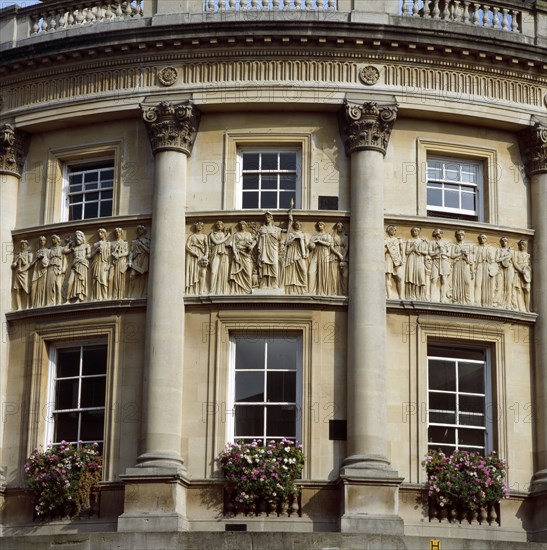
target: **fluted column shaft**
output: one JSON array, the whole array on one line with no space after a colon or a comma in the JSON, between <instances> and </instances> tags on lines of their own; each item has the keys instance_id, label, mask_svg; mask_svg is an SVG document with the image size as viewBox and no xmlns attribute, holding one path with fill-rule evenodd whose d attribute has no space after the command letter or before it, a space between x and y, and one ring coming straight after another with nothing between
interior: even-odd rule
<instances>
[{"instance_id":1,"label":"fluted column shaft","mask_svg":"<svg viewBox=\"0 0 547 550\"><path fill-rule=\"evenodd\" d=\"M142 438L143 448L138 460L139 466L184 469L181 455L184 328L185 219L187 176L187 161L199 123L199 111L190 103L174 106L169 103L163 103L158 106L145 110L144 114L155 158L155 172L152 229L146 323L145 361Z\"/></svg>"},{"instance_id":2,"label":"fluted column shaft","mask_svg":"<svg viewBox=\"0 0 547 550\"><path fill-rule=\"evenodd\" d=\"M345 138L346 152L351 158L351 217L350 240L351 259L349 278L348 335L347 393L348 411L348 456L344 462L344 469L350 468L381 469L389 467L387 455L386 355L386 314L384 260L384 221L383 160L396 114L396 107L392 105L381 107L374 103L366 103L362 106L346 104L340 114L341 133Z\"/></svg>"},{"instance_id":3,"label":"fluted column shaft","mask_svg":"<svg viewBox=\"0 0 547 550\"><path fill-rule=\"evenodd\" d=\"M29 137L26 133L15 129L12 125L6 124L0 127L0 244L1 248L0 275L0 398L2 404L7 403L5 398L8 362L8 346L6 313L12 309L12 264L14 256L12 256L12 231L16 225L16 218L18 198L18 188L29 143ZM2 447L4 422L0 422L0 454ZM3 477L4 459L0 457L0 477ZM8 419L9 412L6 407L4 413Z\"/></svg>"},{"instance_id":4,"label":"fluted column shaft","mask_svg":"<svg viewBox=\"0 0 547 550\"><path fill-rule=\"evenodd\" d=\"M547 126L536 124L520 134L521 150L530 179L532 225L535 231L533 253L533 309L539 314L534 328L535 376L534 382L535 394L535 405L534 409L535 419L535 473L532 485L532 491L547 491L547 268Z\"/></svg>"}]
</instances>

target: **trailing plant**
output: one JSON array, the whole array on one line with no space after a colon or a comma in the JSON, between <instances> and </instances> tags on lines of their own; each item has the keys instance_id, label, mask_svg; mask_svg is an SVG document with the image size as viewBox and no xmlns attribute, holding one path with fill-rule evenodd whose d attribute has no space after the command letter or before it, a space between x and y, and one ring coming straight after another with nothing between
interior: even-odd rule
<instances>
[{"instance_id":1,"label":"trailing plant","mask_svg":"<svg viewBox=\"0 0 547 550\"><path fill-rule=\"evenodd\" d=\"M101 480L102 460L97 443L89 444L84 444L78 447L63 441L59 444L42 448L36 449L24 465L26 477L26 483L33 495L35 516L39 518L55 519L75 516L90 508L90 495L92 487Z\"/></svg>"},{"instance_id":2,"label":"trailing plant","mask_svg":"<svg viewBox=\"0 0 547 550\"><path fill-rule=\"evenodd\" d=\"M250 505L261 501L274 504L292 501L298 496L300 489L295 480L300 478L305 461L305 456L300 445L296 445L292 440L284 439L279 441L272 440L265 446L260 445L257 441L228 443L218 458L225 478L229 486L235 493L235 501L244 505Z\"/></svg>"},{"instance_id":3,"label":"trailing plant","mask_svg":"<svg viewBox=\"0 0 547 550\"><path fill-rule=\"evenodd\" d=\"M447 507L474 512L484 507L497 503L509 495L509 489L506 483L507 464L494 452L484 456L477 453L465 451L455 451L450 457L440 451L430 451L422 463L428 475L427 487L430 501L434 506Z\"/></svg>"}]
</instances>

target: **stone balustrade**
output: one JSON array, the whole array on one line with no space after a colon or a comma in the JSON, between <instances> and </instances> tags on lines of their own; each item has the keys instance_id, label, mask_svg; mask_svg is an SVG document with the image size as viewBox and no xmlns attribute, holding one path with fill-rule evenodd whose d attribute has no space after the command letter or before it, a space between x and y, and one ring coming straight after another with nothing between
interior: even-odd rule
<instances>
[{"instance_id":1,"label":"stone balustrade","mask_svg":"<svg viewBox=\"0 0 547 550\"><path fill-rule=\"evenodd\" d=\"M407 17L413 17L459 23L516 33L523 33L523 18L529 15L526 10L505 2L478 2L470 0L402 0L401 7L401 15Z\"/></svg>"},{"instance_id":2,"label":"stone balustrade","mask_svg":"<svg viewBox=\"0 0 547 550\"><path fill-rule=\"evenodd\" d=\"M320 10L324 10L337 11L337 0L205 0L205 11L210 12L217 12L245 10L264 10L268 11L291 10L299 11Z\"/></svg>"},{"instance_id":3,"label":"stone balustrade","mask_svg":"<svg viewBox=\"0 0 547 550\"><path fill-rule=\"evenodd\" d=\"M428 505L429 522L437 521L441 522L446 521L450 523L469 524L475 524L495 526L501 526L501 520L500 515L501 511L499 502L489 504L476 511L473 511L447 506L442 507L429 500Z\"/></svg>"}]
</instances>

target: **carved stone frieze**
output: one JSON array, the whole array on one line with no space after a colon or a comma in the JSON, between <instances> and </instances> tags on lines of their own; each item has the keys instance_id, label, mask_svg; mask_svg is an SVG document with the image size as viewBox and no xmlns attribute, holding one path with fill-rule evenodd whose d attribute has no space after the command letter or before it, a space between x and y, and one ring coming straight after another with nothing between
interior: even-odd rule
<instances>
[{"instance_id":1,"label":"carved stone frieze","mask_svg":"<svg viewBox=\"0 0 547 550\"><path fill-rule=\"evenodd\" d=\"M521 152L525 166L526 172L530 175L537 173L547 172L547 126L537 122L533 125L520 132L519 137Z\"/></svg>"},{"instance_id":2,"label":"carved stone frieze","mask_svg":"<svg viewBox=\"0 0 547 550\"><path fill-rule=\"evenodd\" d=\"M442 229L433 229L431 239L424 238L419 227L410 228L410 236L406 240L399 237L395 226L390 225L386 228L385 249L386 298L391 299L462 304L530 312L530 304L532 275L531 258L528 252L528 242L523 238L510 247L508 237L502 236L496 245L488 243L487 235L482 233L477 236L476 242L468 241L463 230L456 230L452 241L444 239Z\"/></svg>"},{"instance_id":3,"label":"carved stone frieze","mask_svg":"<svg viewBox=\"0 0 547 550\"><path fill-rule=\"evenodd\" d=\"M385 155L391 133L397 114L397 105L380 106L375 102L367 102L361 105L346 102L339 114L339 120L340 130L344 140L346 152L348 156L357 151L368 150L375 150Z\"/></svg>"},{"instance_id":4,"label":"carved stone frieze","mask_svg":"<svg viewBox=\"0 0 547 550\"><path fill-rule=\"evenodd\" d=\"M4 124L0 129L0 174L7 174L21 177L24 163L30 141L30 134L16 129L11 124Z\"/></svg>"},{"instance_id":5,"label":"carved stone frieze","mask_svg":"<svg viewBox=\"0 0 547 550\"><path fill-rule=\"evenodd\" d=\"M190 156L199 126L200 118L200 112L191 101L187 101L176 105L170 102L161 102L158 106L143 108L143 117L146 123L154 155L162 151L178 151Z\"/></svg>"}]
</instances>

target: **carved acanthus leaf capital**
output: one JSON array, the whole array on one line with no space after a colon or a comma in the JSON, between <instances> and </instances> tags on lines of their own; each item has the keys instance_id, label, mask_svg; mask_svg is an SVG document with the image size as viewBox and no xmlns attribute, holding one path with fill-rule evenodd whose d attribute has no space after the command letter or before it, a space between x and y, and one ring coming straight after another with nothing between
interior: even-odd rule
<instances>
[{"instance_id":1,"label":"carved acanthus leaf capital","mask_svg":"<svg viewBox=\"0 0 547 550\"><path fill-rule=\"evenodd\" d=\"M21 177L24 163L30 141L30 135L20 130L16 130L11 124L4 124L0 129L0 174L6 174L13 175L17 177Z\"/></svg>"},{"instance_id":2,"label":"carved acanthus leaf capital","mask_svg":"<svg viewBox=\"0 0 547 550\"><path fill-rule=\"evenodd\" d=\"M519 137L521 152L525 165L526 173L530 175L537 173L547 172L547 126L537 122L533 125L520 132Z\"/></svg>"},{"instance_id":3,"label":"carved acanthus leaf capital","mask_svg":"<svg viewBox=\"0 0 547 550\"><path fill-rule=\"evenodd\" d=\"M186 102L176 105L170 102L162 102L158 106L143 108L143 117L146 123L152 148L153 154L163 151L178 151L190 156L199 126L200 118L200 112L191 101Z\"/></svg>"},{"instance_id":4,"label":"carved acanthus leaf capital","mask_svg":"<svg viewBox=\"0 0 547 550\"><path fill-rule=\"evenodd\" d=\"M339 114L339 122L341 134L344 140L346 152L348 156L357 151L366 150L375 150L385 155L391 133L397 114L397 104L380 106L374 102L367 102L361 105L346 102Z\"/></svg>"}]
</instances>

